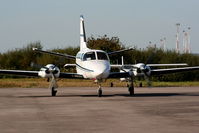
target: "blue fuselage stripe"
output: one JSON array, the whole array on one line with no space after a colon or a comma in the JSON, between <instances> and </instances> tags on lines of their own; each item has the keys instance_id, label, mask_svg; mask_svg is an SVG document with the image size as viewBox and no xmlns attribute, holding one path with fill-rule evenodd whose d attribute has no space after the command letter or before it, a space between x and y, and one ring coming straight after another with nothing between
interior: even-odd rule
<instances>
[{"instance_id":1,"label":"blue fuselage stripe","mask_svg":"<svg viewBox=\"0 0 199 133\"><path fill-rule=\"evenodd\" d=\"M83 67L76 63L76 66L82 70L88 72L94 72L94 71Z\"/></svg>"}]
</instances>

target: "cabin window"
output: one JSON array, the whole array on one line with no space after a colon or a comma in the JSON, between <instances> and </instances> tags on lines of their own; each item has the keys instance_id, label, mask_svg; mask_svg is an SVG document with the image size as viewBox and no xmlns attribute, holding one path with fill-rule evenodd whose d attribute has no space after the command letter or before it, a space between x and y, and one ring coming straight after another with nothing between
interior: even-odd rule
<instances>
[{"instance_id":1,"label":"cabin window","mask_svg":"<svg viewBox=\"0 0 199 133\"><path fill-rule=\"evenodd\" d=\"M85 53L83 57L83 61L94 60L96 60L95 52L88 52L86 53Z\"/></svg>"},{"instance_id":2,"label":"cabin window","mask_svg":"<svg viewBox=\"0 0 199 133\"><path fill-rule=\"evenodd\" d=\"M82 53L78 53L76 56L77 59L81 59Z\"/></svg>"},{"instance_id":3,"label":"cabin window","mask_svg":"<svg viewBox=\"0 0 199 133\"><path fill-rule=\"evenodd\" d=\"M97 52L98 61L99 60L108 60L107 54L103 52Z\"/></svg>"}]
</instances>

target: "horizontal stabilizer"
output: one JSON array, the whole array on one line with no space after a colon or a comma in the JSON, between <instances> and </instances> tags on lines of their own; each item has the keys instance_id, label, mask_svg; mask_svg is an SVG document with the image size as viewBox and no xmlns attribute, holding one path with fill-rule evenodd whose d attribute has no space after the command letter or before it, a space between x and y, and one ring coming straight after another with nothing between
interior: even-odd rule
<instances>
[{"instance_id":1,"label":"horizontal stabilizer","mask_svg":"<svg viewBox=\"0 0 199 133\"><path fill-rule=\"evenodd\" d=\"M76 67L76 64L65 64L64 67L66 69Z\"/></svg>"},{"instance_id":2,"label":"horizontal stabilizer","mask_svg":"<svg viewBox=\"0 0 199 133\"><path fill-rule=\"evenodd\" d=\"M45 51L37 49L38 48L33 48L33 51L40 52L40 53L44 53L53 55L67 58L73 59L77 58L74 56L65 54L54 52Z\"/></svg>"},{"instance_id":3,"label":"horizontal stabilizer","mask_svg":"<svg viewBox=\"0 0 199 133\"><path fill-rule=\"evenodd\" d=\"M127 51L133 50L133 48L128 48L130 49L125 49L117 51L109 52L108 55L118 54L119 53Z\"/></svg>"}]
</instances>

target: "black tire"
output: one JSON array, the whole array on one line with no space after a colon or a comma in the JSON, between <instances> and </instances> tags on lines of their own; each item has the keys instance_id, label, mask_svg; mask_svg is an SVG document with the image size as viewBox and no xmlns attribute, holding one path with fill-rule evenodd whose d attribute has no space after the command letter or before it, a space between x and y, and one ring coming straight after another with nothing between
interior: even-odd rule
<instances>
[{"instance_id":1,"label":"black tire","mask_svg":"<svg viewBox=\"0 0 199 133\"><path fill-rule=\"evenodd\" d=\"M130 96L134 95L134 87L129 87L129 92Z\"/></svg>"},{"instance_id":2,"label":"black tire","mask_svg":"<svg viewBox=\"0 0 199 133\"><path fill-rule=\"evenodd\" d=\"M51 94L52 96L56 96L57 91L53 89L55 88L53 87L52 86Z\"/></svg>"},{"instance_id":3,"label":"black tire","mask_svg":"<svg viewBox=\"0 0 199 133\"><path fill-rule=\"evenodd\" d=\"M142 87L142 82L140 82L139 87Z\"/></svg>"},{"instance_id":4,"label":"black tire","mask_svg":"<svg viewBox=\"0 0 199 133\"><path fill-rule=\"evenodd\" d=\"M111 81L110 87L113 87L113 83Z\"/></svg>"},{"instance_id":5,"label":"black tire","mask_svg":"<svg viewBox=\"0 0 199 133\"><path fill-rule=\"evenodd\" d=\"M102 95L102 90L100 88L98 91L98 97L101 97Z\"/></svg>"}]
</instances>

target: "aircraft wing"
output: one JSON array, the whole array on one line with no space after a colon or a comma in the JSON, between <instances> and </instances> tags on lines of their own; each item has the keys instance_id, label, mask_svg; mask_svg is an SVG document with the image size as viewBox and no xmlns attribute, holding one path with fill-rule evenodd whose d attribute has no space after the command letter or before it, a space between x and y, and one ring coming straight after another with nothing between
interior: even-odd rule
<instances>
[{"instance_id":1,"label":"aircraft wing","mask_svg":"<svg viewBox=\"0 0 199 133\"><path fill-rule=\"evenodd\" d=\"M121 67L128 68L137 68L135 65L131 64L122 65L120 64L111 64L111 66L110 64L111 68L123 68Z\"/></svg>"},{"instance_id":2,"label":"aircraft wing","mask_svg":"<svg viewBox=\"0 0 199 133\"><path fill-rule=\"evenodd\" d=\"M199 70L199 66L194 66L196 67L187 67L177 68L163 69L155 69L151 70L151 75L159 75L172 73L183 72L197 70Z\"/></svg>"},{"instance_id":3,"label":"aircraft wing","mask_svg":"<svg viewBox=\"0 0 199 133\"><path fill-rule=\"evenodd\" d=\"M61 72L59 78L63 78L76 79L84 79L83 75L75 73L65 73Z\"/></svg>"},{"instance_id":4,"label":"aircraft wing","mask_svg":"<svg viewBox=\"0 0 199 133\"><path fill-rule=\"evenodd\" d=\"M147 66L152 67L156 67L169 66L186 66L189 64L183 63L176 63L174 64L147 64ZM109 65L113 68L119 68L123 67L128 68L137 68L135 64L127 64L123 65L119 64L111 64L113 65Z\"/></svg>"},{"instance_id":5,"label":"aircraft wing","mask_svg":"<svg viewBox=\"0 0 199 133\"><path fill-rule=\"evenodd\" d=\"M123 78L130 77L130 76L129 72L111 72L108 78Z\"/></svg>"},{"instance_id":6,"label":"aircraft wing","mask_svg":"<svg viewBox=\"0 0 199 133\"><path fill-rule=\"evenodd\" d=\"M38 71L31 71L17 70L0 70L0 74L4 74L17 75L21 76L34 77L39 77L38 73L40 72ZM82 75L75 73L68 73L60 72L60 74L59 78L63 78L76 79L82 79L84 78L83 75Z\"/></svg>"},{"instance_id":7,"label":"aircraft wing","mask_svg":"<svg viewBox=\"0 0 199 133\"><path fill-rule=\"evenodd\" d=\"M33 50L37 52L49 54L53 55L67 58L71 59L75 59L76 57L71 55L65 54L54 52L45 51L37 49L38 48L33 48Z\"/></svg>"},{"instance_id":8,"label":"aircraft wing","mask_svg":"<svg viewBox=\"0 0 199 133\"><path fill-rule=\"evenodd\" d=\"M174 64L147 64L147 66L154 67L168 66L187 66L189 64L185 63L178 63Z\"/></svg>"},{"instance_id":9,"label":"aircraft wing","mask_svg":"<svg viewBox=\"0 0 199 133\"><path fill-rule=\"evenodd\" d=\"M0 74L5 74L18 75L25 76L38 77L38 72L40 71L31 71L17 70L0 70Z\"/></svg>"},{"instance_id":10,"label":"aircraft wing","mask_svg":"<svg viewBox=\"0 0 199 133\"><path fill-rule=\"evenodd\" d=\"M109 65L112 67L110 68L120 68L124 65L118 65L120 64L116 65L118 64Z\"/></svg>"}]
</instances>

